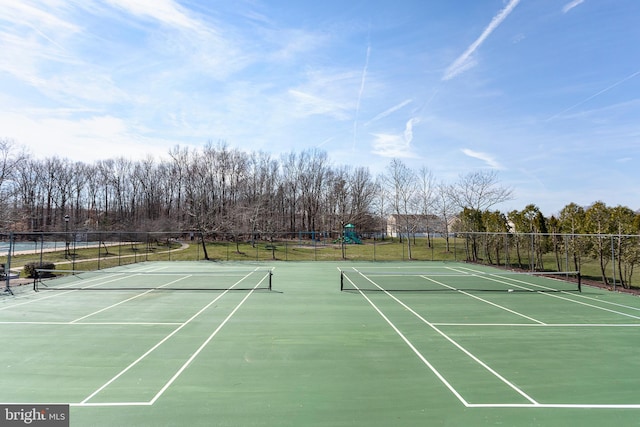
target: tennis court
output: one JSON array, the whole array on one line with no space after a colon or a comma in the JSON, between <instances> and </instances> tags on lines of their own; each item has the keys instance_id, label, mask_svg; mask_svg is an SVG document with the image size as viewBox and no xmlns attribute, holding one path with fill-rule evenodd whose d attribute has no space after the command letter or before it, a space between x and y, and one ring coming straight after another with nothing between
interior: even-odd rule
<instances>
[{"instance_id":1,"label":"tennis court","mask_svg":"<svg viewBox=\"0 0 640 427\"><path fill-rule=\"evenodd\" d=\"M334 262L213 263L204 261L143 263L91 273L71 274L37 284L37 291L27 284L0 298L1 359L0 404L69 404L71 426L196 426L322 426L529 425L564 426L639 425L640 413L640 359L637 353L640 342L640 298L584 286L578 291L577 277L512 274L462 263L345 263Z\"/></svg>"}]
</instances>

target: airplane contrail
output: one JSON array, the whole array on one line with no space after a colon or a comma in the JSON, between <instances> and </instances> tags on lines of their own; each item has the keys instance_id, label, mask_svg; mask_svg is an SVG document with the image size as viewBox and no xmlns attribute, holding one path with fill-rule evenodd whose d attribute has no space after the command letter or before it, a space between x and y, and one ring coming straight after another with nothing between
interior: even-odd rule
<instances>
[{"instance_id":1,"label":"airplane contrail","mask_svg":"<svg viewBox=\"0 0 640 427\"><path fill-rule=\"evenodd\" d=\"M380 113L370 120L365 123L364 126L367 126L372 123L383 118L388 116L394 112L413 102L413 100L412 99L408 99Z\"/></svg>"},{"instance_id":2,"label":"airplane contrail","mask_svg":"<svg viewBox=\"0 0 640 427\"><path fill-rule=\"evenodd\" d=\"M521 0L511 0L507 6L496 15L478 38L468 47L466 51L453 62L446 70L442 80L446 81L451 79L471 67L473 63L469 61L471 56L481 45L486 39L508 16L518 4Z\"/></svg>"},{"instance_id":3,"label":"airplane contrail","mask_svg":"<svg viewBox=\"0 0 640 427\"><path fill-rule=\"evenodd\" d=\"M545 121L550 121L579 106L614 88L632 78L640 74L640 69L630 75L601 90L598 92L571 106L554 115Z\"/></svg>"},{"instance_id":4,"label":"airplane contrail","mask_svg":"<svg viewBox=\"0 0 640 427\"><path fill-rule=\"evenodd\" d=\"M362 72L361 83L359 91L356 105L355 118L353 128L353 140L352 149L355 149L355 146L357 138L357 131L359 115L361 100L364 90L371 51L371 47L370 42L367 47L366 58L364 67Z\"/></svg>"}]
</instances>

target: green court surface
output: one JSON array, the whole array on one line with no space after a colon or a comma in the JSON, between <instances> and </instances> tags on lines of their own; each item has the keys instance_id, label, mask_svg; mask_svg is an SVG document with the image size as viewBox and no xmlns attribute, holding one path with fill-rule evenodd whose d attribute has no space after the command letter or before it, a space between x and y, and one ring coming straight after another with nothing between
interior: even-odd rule
<instances>
[{"instance_id":1,"label":"green court surface","mask_svg":"<svg viewBox=\"0 0 640 427\"><path fill-rule=\"evenodd\" d=\"M28 284L0 299L0 404L70 404L70 426L606 426L640 425L640 298L586 287L545 277L501 274L496 270L456 263L384 263L292 262L254 263L165 262L140 264L43 282L36 293ZM268 269L272 268L272 289L267 289Z\"/></svg>"}]
</instances>

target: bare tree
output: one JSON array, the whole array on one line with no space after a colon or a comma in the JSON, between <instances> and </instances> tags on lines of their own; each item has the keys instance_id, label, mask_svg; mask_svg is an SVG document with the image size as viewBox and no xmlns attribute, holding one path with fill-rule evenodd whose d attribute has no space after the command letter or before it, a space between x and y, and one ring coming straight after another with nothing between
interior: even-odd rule
<instances>
[{"instance_id":1,"label":"bare tree","mask_svg":"<svg viewBox=\"0 0 640 427\"><path fill-rule=\"evenodd\" d=\"M14 177L17 189L16 199L18 208L21 213L18 218L13 218L17 221L22 221L28 230L43 230L43 214L42 210L44 206L43 175L42 163L34 160L26 160L17 164L14 173Z\"/></svg>"},{"instance_id":2,"label":"bare tree","mask_svg":"<svg viewBox=\"0 0 640 427\"><path fill-rule=\"evenodd\" d=\"M414 171L406 166L403 162L397 159L393 159L387 167L387 172L383 177L384 187L389 196L393 211L396 216L396 220L399 227L398 232L401 237L404 232L407 242L408 258L412 260L411 245L411 234L415 228L415 218L416 197L418 190L416 183L416 175Z\"/></svg>"},{"instance_id":3,"label":"bare tree","mask_svg":"<svg viewBox=\"0 0 640 427\"><path fill-rule=\"evenodd\" d=\"M374 196L372 200L371 211L380 218L380 231L383 238L385 238L387 233L387 217L389 212L388 201L388 194L385 187L386 183L385 174L378 174L373 185L374 189Z\"/></svg>"},{"instance_id":4,"label":"bare tree","mask_svg":"<svg viewBox=\"0 0 640 427\"><path fill-rule=\"evenodd\" d=\"M191 154L188 147L183 148L176 146L168 153L172 160L172 170L171 174L175 182L173 188L174 194L173 198L174 202L174 211L177 218L178 226L185 227L188 217L186 206L186 188L188 181L188 177L189 163L191 158Z\"/></svg>"},{"instance_id":5,"label":"bare tree","mask_svg":"<svg viewBox=\"0 0 640 427\"><path fill-rule=\"evenodd\" d=\"M298 170L303 172L299 176L301 186L302 206L304 215L303 220L303 225L307 231L317 231L317 224L321 198L323 189L329 169L328 168L328 160L326 152L315 149L303 151L298 160Z\"/></svg>"},{"instance_id":6,"label":"bare tree","mask_svg":"<svg viewBox=\"0 0 640 427\"><path fill-rule=\"evenodd\" d=\"M23 150L20 150L12 139L0 138L0 194L2 194L5 198L10 190L6 187L7 182L13 178L13 172L17 165L25 159L26 155Z\"/></svg>"},{"instance_id":7,"label":"bare tree","mask_svg":"<svg viewBox=\"0 0 640 427\"><path fill-rule=\"evenodd\" d=\"M456 207L451 197L452 192L449 185L442 182L436 188L434 200L434 209L440 218L441 226L441 232L445 239L446 247L446 251L450 253L450 224L456 213Z\"/></svg>"},{"instance_id":8,"label":"bare tree","mask_svg":"<svg viewBox=\"0 0 640 427\"><path fill-rule=\"evenodd\" d=\"M419 187L417 193L419 209L424 221L424 228L427 234L427 243L428 247L431 247L431 229L430 218L434 204L435 192L436 188L435 179L432 172L427 168L423 166L418 173L418 183Z\"/></svg>"},{"instance_id":9,"label":"bare tree","mask_svg":"<svg viewBox=\"0 0 640 427\"><path fill-rule=\"evenodd\" d=\"M302 172L299 168L303 165L298 160L298 155L294 152L290 152L281 159L282 164L281 168L282 172L281 189L280 191L283 198L283 220L286 224L287 231L296 232L298 227L298 214L301 195L301 184L298 178Z\"/></svg>"},{"instance_id":10,"label":"bare tree","mask_svg":"<svg viewBox=\"0 0 640 427\"><path fill-rule=\"evenodd\" d=\"M353 207L350 196L351 191L350 166L344 166L331 171L328 175L328 183L325 198L326 200L324 209L327 213L329 218L327 218L329 228L332 229L351 222L354 220L353 213Z\"/></svg>"},{"instance_id":11,"label":"bare tree","mask_svg":"<svg viewBox=\"0 0 640 427\"><path fill-rule=\"evenodd\" d=\"M471 234L466 234L466 245L468 258L473 261L478 260L478 242L476 232L482 231L484 227L482 220L483 214L487 212L491 207L508 200L512 199L512 190L499 185L496 171L479 171L460 176L459 180L450 187L451 192L449 196L460 211L461 225L464 229L463 231L471 232Z\"/></svg>"},{"instance_id":12,"label":"bare tree","mask_svg":"<svg viewBox=\"0 0 640 427\"><path fill-rule=\"evenodd\" d=\"M351 200L352 218L350 221L365 229L373 229L374 224L370 223L370 216L372 204L376 191L376 186L371 177L369 170L364 167L357 167L350 176L349 195Z\"/></svg>"},{"instance_id":13,"label":"bare tree","mask_svg":"<svg viewBox=\"0 0 640 427\"><path fill-rule=\"evenodd\" d=\"M243 191L245 193L241 201L242 210L246 212L251 229L252 243L257 234L264 232L268 234L273 232L274 224L273 218L275 193L278 180L278 165L269 154L262 152L250 154L248 161L246 184Z\"/></svg>"},{"instance_id":14,"label":"bare tree","mask_svg":"<svg viewBox=\"0 0 640 427\"><path fill-rule=\"evenodd\" d=\"M451 198L460 210L467 208L482 212L486 211L498 204L513 199L513 190L499 185L497 174L495 171L479 171L460 176L458 181L451 186Z\"/></svg>"}]
</instances>

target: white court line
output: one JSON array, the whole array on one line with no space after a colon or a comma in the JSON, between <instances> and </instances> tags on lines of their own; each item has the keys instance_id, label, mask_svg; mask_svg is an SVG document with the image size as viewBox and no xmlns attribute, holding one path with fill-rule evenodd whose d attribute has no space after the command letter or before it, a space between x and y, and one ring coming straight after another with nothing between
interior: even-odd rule
<instances>
[{"instance_id":1,"label":"white court line","mask_svg":"<svg viewBox=\"0 0 640 427\"><path fill-rule=\"evenodd\" d=\"M516 279L510 277L491 274L465 267L451 267L452 270L475 277L515 287L520 289L534 292L549 291L556 290L553 288ZM509 282L495 279L494 277L499 277L511 281ZM514 283L520 283L523 285L518 285Z\"/></svg>"},{"instance_id":2,"label":"white court line","mask_svg":"<svg viewBox=\"0 0 640 427\"><path fill-rule=\"evenodd\" d=\"M174 335L187 325L203 312L225 295L229 291L225 291L200 310L168 335L144 353L133 362L92 393L81 402L80 403L84 404L132 368L145 358L156 349Z\"/></svg>"},{"instance_id":3,"label":"white court line","mask_svg":"<svg viewBox=\"0 0 640 427\"><path fill-rule=\"evenodd\" d=\"M446 379L417 349L409 340L373 302L353 283L349 277L346 277L358 291L374 309L391 327L409 347L416 355L436 376L465 407L469 404L462 396Z\"/></svg>"},{"instance_id":4,"label":"white court line","mask_svg":"<svg viewBox=\"0 0 640 427\"><path fill-rule=\"evenodd\" d=\"M153 405L149 402L108 402L86 403L82 402L80 403L69 403L70 406L77 407L110 407L131 406L149 406Z\"/></svg>"},{"instance_id":5,"label":"white court line","mask_svg":"<svg viewBox=\"0 0 640 427\"><path fill-rule=\"evenodd\" d=\"M173 383L192 362L217 334L222 328L253 293L256 289L266 278L266 275L240 302L223 321L191 356L174 375L159 391L150 402L151 404L155 403Z\"/></svg>"},{"instance_id":6,"label":"white court line","mask_svg":"<svg viewBox=\"0 0 640 427\"><path fill-rule=\"evenodd\" d=\"M619 311L584 302L575 300L575 299L559 295L552 294L547 292L537 291L537 293L550 297L556 298L567 301L572 303L581 305L596 309L631 318L640 320L640 316L633 315ZM477 277L487 280L509 285L518 286L510 282L506 282L503 280L499 280L495 278L482 275L478 275ZM538 285L533 285L529 283L516 279L512 278L506 278L509 280L514 282L523 284L529 286L531 286L542 287ZM565 294L574 295L564 291ZM532 290L536 291L535 289Z\"/></svg>"},{"instance_id":7,"label":"white court line","mask_svg":"<svg viewBox=\"0 0 640 427\"><path fill-rule=\"evenodd\" d=\"M133 362L84 399L80 404L85 404L103 390L131 369L164 343L183 328L193 321L196 318L225 295L234 287L245 279L249 274L235 283L196 313L168 335L139 357ZM241 301L244 302L246 297ZM234 312L238 309L236 308L233 312Z\"/></svg>"},{"instance_id":8,"label":"white court line","mask_svg":"<svg viewBox=\"0 0 640 427\"><path fill-rule=\"evenodd\" d=\"M467 406L470 408L537 408L560 409L640 409L640 404L549 404L539 403L534 405L532 404L499 404L471 404Z\"/></svg>"},{"instance_id":9,"label":"white court line","mask_svg":"<svg viewBox=\"0 0 640 427\"><path fill-rule=\"evenodd\" d=\"M69 322L44 322L6 321L0 321L0 324L37 324L60 325L75 324L89 317L144 295L152 291L150 290L114 304ZM82 322L82 324L103 325L180 325L182 322L97 322L93 323L89 322ZM36 299L13 305L14 307L16 306L38 301L67 293L80 291L77 289L71 290ZM138 275L138 273L124 277L119 277L113 280L97 283L89 287L97 286L117 280ZM161 286L160 288L169 285L186 278L185 277ZM104 277L94 279L104 279ZM93 279L85 279L88 280L95 280Z\"/></svg>"},{"instance_id":10,"label":"white court line","mask_svg":"<svg viewBox=\"0 0 640 427\"><path fill-rule=\"evenodd\" d=\"M88 325L99 326L103 325L107 326L112 325L129 325L133 326L140 325L168 325L172 326L181 325L183 322L85 322L79 323L65 322L43 321L0 321L0 325L6 324L9 325Z\"/></svg>"},{"instance_id":11,"label":"white court line","mask_svg":"<svg viewBox=\"0 0 640 427\"><path fill-rule=\"evenodd\" d=\"M17 303L2 307L0 307L0 311L33 303L36 303L41 301L65 295L73 292L77 292L79 290L71 290L61 291L50 294L46 296L39 296L43 294L38 293L36 298L30 299L26 301ZM26 298L34 294L30 294L28 295L20 295L19 298ZM95 279L86 279L89 281L93 281ZM123 274L121 273L113 273L116 274ZM99 278L104 280L104 277ZM62 287L58 289L65 289Z\"/></svg>"},{"instance_id":12,"label":"white court line","mask_svg":"<svg viewBox=\"0 0 640 427\"><path fill-rule=\"evenodd\" d=\"M73 292L77 292L79 290L75 289L65 291L61 291L67 287L77 286L74 284L67 284L69 285L64 285L56 289L56 292L46 296L40 296L42 293L36 293L37 297L32 299L31 298L34 294L30 293L27 295L19 295L14 298L21 299L30 298L26 301L0 307L0 311L28 304L35 303L40 301L65 295ZM84 283L89 283L107 278L111 278L115 276L129 275L130 276L145 272L157 266L148 266L147 267L135 269L135 270L117 271L107 274L102 277L98 276L88 279L84 279ZM112 281L119 280L127 277L117 277L105 283L109 283ZM99 283L89 287L97 286L101 283ZM161 268L167 268L166 266Z\"/></svg>"},{"instance_id":13,"label":"white court line","mask_svg":"<svg viewBox=\"0 0 640 427\"><path fill-rule=\"evenodd\" d=\"M439 285L463 294L470 297L478 300L485 303L515 315L526 319L538 324L544 325L545 323L529 316L523 314L515 311L508 308L484 299L478 296L474 295L470 293L450 286L431 278L427 276L419 276L423 278Z\"/></svg>"},{"instance_id":14,"label":"white court line","mask_svg":"<svg viewBox=\"0 0 640 427\"><path fill-rule=\"evenodd\" d=\"M255 290L266 278L266 276L249 292L212 333L178 370L150 401L146 402L102 402L91 403L86 401L90 399L90 397L79 403L73 403L69 406L136 406L150 406L154 404L175 381L219 332L249 297L253 294Z\"/></svg>"},{"instance_id":15,"label":"white court line","mask_svg":"<svg viewBox=\"0 0 640 427\"><path fill-rule=\"evenodd\" d=\"M558 295L544 294L550 296L567 301L577 304L604 311L631 318L640 320L640 316L637 316L622 312L591 304L575 300L570 298L564 297Z\"/></svg>"},{"instance_id":16,"label":"white court line","mask_svg":"<svg viewBox=\"0 0 640 427\"><path fill-rule=\"evenodd\" d=\"M602 300L584 295L580 294L575 294L571 293L573 296L598 302L604 304L611 305L635 311L640 311L640 307L636 307L630 306L624 304L616 303L609 301Z\"/></svg>"},{"instance_id":17,"label":"white court line","mask_svg":"<svg viewBox=\"0 0 640 427\"><path fill-rule=\"evenodd\" d=\"M155 289L151 289L144 292L106 307L84 316L76 319L69 323L76 323L87 318L108 310L115 307L135 299L143 296L153 291ZM191 277L191 275L187 275L187 276L177 279L158 287L158 289L174 284L180 281Z\"/></svg>"},{"instance_id":18,"label":"white court line","mask_svg":"<svg viewBox=\"0 0 640 427\"><path fill-rule=\"evenodd\" d=\"M495 404L466 404L465 407L470 408L492 408L496 409L503 408L529 408L566 409L640 409L640 404L546 404L542 403L534 404L509 404L497 403ZM70 403L69 406L80 407L101 407L136 406L149 406L153 404L150 402L105 402L103 403ZM33 406L33 401L28 404Z\"/></svg>"},{"instance_id":19,"label":"white court line","mask_svg":"<svg viewBox=\"0 0 640 427\"><path fill-rule=\"evenodd\" d=\"M534 399L497 372L435 326L393 295L365 276L363 277L377 287L403 307L427 325L477 363L517 393L534 405L539 404ZM367 296L347 277L347 278L360 293L401 337L420 358L454 394L466 407L468 404L462 397L446 380L424 357L397 328Z\"/></svg>"},{"instance_id":20,"label":"white court line","mask_svg":"<svg viewBox=\"0 0 640 427\"><path fill-rule=\"evenodd\" d=\"M616 328L620 327L625 328L640 328L640 323L630 324L551 324L547 323L543 324L517 323L468 323L434 322L433 325L438 326L452 326L475 327L547 327L551 328L555 327L596 328L594 327L607 328Z\"/></svg>"},{"instance_id":21,"label":"white court line","mask_svg":"<svg viewBox=\"0 0 640 427\"><path fill-rule=\"evenodd\" d=\"M553 404L539 403L531 398L530 403L510 404L501 403L477 404L467 403L463 398L458 399L468 408L545 408L568 409L640 409L640 404ZM467 324L473 326L513 326L543 328L554 327L623 327L639 327L640 324L547 324L541 324ZM453 340L434 326L441 325L459 326L464 324L429 323L412 309L387 291L383 289L370 279L363 275L362 277L369 281L437 332L457 347L461 349L475 360L475 357L462 348ZM408 341L361 290L356 286L354 282L347 278L359 292L393 328L406 342ZM422 355L418 353L414 346L410 345L412 349L443 382L451 390L450 386L439 373L436 373L435 368L427 362ZM563 298L572 302L581 303L570 299ZM460 394L455 392L456 397ZM545 295L550 294L539 292ZM612 310L605 309L607 312ZM595 306L595 308L603 308Z\"/></svg>"}]
</instances>

